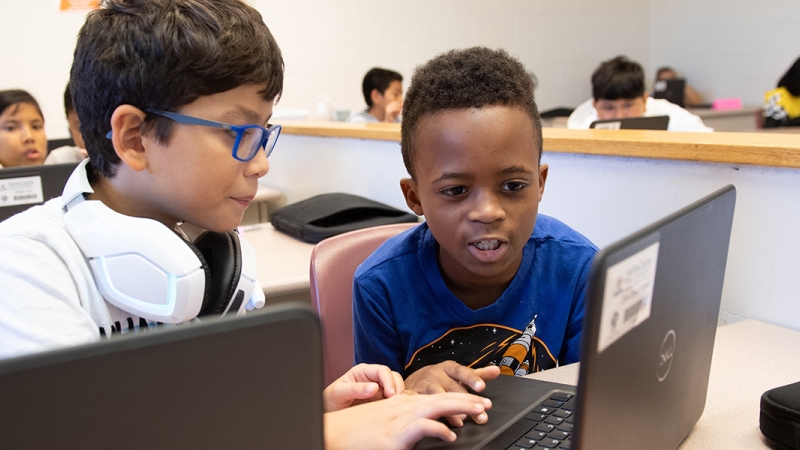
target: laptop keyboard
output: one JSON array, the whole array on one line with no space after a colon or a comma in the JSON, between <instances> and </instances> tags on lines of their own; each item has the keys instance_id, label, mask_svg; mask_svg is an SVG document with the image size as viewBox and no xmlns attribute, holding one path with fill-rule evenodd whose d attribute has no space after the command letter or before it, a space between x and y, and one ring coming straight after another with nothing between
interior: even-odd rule
<instances>
[{"instance_id":1,"label":"laptop keyboard","mask_svg":"<svg viewBox=\"0 0 800 450\"><path fill-rule=\"evenodd\" d=\"M576 405L575 396L569 393L558 392L551 394L549 398L538 405L526 415L517 425L523 424L527 429L507 450L534 449L559 449L568 450L572 448L571 438L574 424L574 414Z\"/></svg>"}]
</instances>

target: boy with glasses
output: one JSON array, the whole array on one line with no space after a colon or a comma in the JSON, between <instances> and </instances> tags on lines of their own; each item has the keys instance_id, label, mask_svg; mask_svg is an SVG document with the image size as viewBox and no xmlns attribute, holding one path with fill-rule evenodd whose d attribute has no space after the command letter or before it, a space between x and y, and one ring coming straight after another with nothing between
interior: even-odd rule
<instances>
[{"instance_id":1,"label":"boy with glasses","mask_svg":"<svg viewBox=\"0 0 800 450\"><path fill-rule=\"evenodd\" d=\"M269 171L268 158L280 134L280 126L269 124L274 103L282 92L284 67L281 52L258 12L239 0L107 0L101 8L90 13L79 34L71 74L71 89L89 159L77 167L61 196L0 223L0 359L89 342L117 334L137 332L164 322L186 322L219 298L226 302L228 296L214 295L217 273L234 259L241 260L241 274L232 285L219 287L238 302L235 311L258 305L258 280L240 288L245 272L247 245L234 231L258 188L258 179ZM475 395L453 394L446 396L397 395L405 389L401 378L383 366L360 365L329 386L324 394L327 448L408 448L425 435L452 441L456 435L434 419L444 414L484 415L491 403ZM179 237L184 222L216 234L203 235L226 240L224 258L202 266L203 277L190 270L184 278L170 275L186 262L179 254L202 261L200 243L193 249ZM167 285L163 305L138 292L156 292L151 285ZM102 253L102 247L123 248L121 263ZM153 276L151 267L165 262L169 276ZM178 309L176 304L198 303L196 309ZM184 294L195 303L175 300ZM250 301L245 289L252 289Z\"/></svg>"},{"instance_id":2,"label":"boy with glasses","mask_svg":"<svg viewBox=\"0 0 800 450\"><path fill-rule=\"evenodd\" d=\"M382 364L404 375L407 388L423 393L464 390L466 386L504 374L522 375L578 361L589 269L596 248L589 240L556 219L537 214L549 168L540 162L542 150L541 120L534 99L534 84L522 64L504 51L478 47L444 53L416 69L406 96L401 134L401 152L410 177L399 181L407 204L416 214L425 216L426 223L388 240L356 270L354 284L355 361Z\"/></svg>"}]
</instances>

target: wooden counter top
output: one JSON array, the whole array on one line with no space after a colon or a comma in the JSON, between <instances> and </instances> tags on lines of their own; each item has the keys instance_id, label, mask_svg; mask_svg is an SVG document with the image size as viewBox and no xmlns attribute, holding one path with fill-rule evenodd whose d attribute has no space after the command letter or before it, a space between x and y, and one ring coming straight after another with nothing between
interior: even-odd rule
<instances>
[{"instance_id":1,"label":"wooden counter top","mask_svg":"<svg viewBox=\"0 0 800 450\"><path fill-rule=\"evenodd\" d=\"M736 133L732 132L694 133L641 130L574 130L559 128L543 128L544 152L572 153L691 161L695 161L791 168L800 168L800 135L764 133ZM283 133L310 136L367 139L400 142L400 124L354 124L338 122L287 122L283 124Z\"/></svg>"}]
</instances>

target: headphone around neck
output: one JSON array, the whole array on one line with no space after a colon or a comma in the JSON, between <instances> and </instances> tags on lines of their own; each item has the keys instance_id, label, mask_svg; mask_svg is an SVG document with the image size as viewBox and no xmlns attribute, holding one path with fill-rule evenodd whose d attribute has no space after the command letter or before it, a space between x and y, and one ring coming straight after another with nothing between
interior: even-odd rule
<instances>
[{"instance_id":1,"label":"headphone around neck","mask_svg":"<svg viewBox=\"0 0 800 450\"><path fill-rule=\"evenodd\" d=\"M94 192L87 178L88 159L77 166L65 185L62 197L66 228L88 261L99 290L106 300L124 311L152 321L168 323L180 323L202 315L236 313L262 307L265 303L263 291L257 286L255 249L234 231L222 233L205 231L192 244L161 223L152 219L128 216L115 212L100 201L86 199L85 195Z\"/></svg>"}]
</instances>

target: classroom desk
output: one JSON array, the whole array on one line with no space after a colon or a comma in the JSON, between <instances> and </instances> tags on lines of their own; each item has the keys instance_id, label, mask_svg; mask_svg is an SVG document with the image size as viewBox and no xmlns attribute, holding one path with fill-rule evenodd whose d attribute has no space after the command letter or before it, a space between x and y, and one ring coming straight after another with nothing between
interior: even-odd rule
<instances>
[{"instance_id":1,"label":"classroom desk","mask_svg":"<svg viewBox=\"0 0 800 450\"><path fill-rule=\"evenodd\" d=\"M266 297L268 304L288 300L310 300L310 259L314 244L309 244L278 231L269 223L262 223L243 227L245 238L256 248L258 277Z\"/></svg>"},{"instance_id":2,"label":"classroom desk","mask_svg":"<svg viewBox=\"0 0 800 450\"><path fill-rule=\"evenodd\" d=\"M716 131L745 132L752 132L758 129L761 116L762 106L744 106L740 109L732 110L716 110L709 108L686 108L692 113L700 117L707 126L712 128Z\"/></svg>"},{"instance_id":3,"label":"classroom desk","mask_svg":"<svg viewBox=\"0 0 800 450\"><path fill-rule=\"evenodd\" d=\"M758 427L760 398L763 392L772 388L800 381L800 332L753 320L747 320L718 328L715 343L705 410L695 427L679 448L683 450L702 449L769 448ZM566 366L527 376L531 378L567 384L577 384L579 363Z\"/></svg>"}]
</instances>

